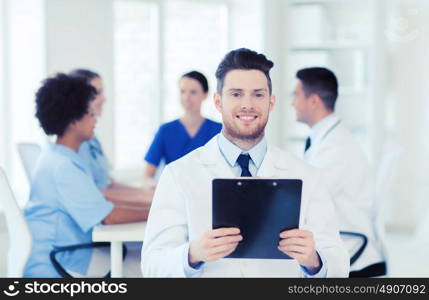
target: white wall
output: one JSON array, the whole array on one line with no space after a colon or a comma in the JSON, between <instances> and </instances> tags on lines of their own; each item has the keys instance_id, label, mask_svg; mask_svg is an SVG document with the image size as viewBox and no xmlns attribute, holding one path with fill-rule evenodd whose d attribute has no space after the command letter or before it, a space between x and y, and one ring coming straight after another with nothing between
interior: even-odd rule
<instances>
[{"instance_id":1,"label":"white wall","mask_svg":"<svg viewBox=\"0 0 429 300\"><path fill-rule=\"evenodd\" d=\"M114 86L113 19L112 0L46 0L46 53L48 74L60 71L67 72L76 67L88 68L99 73L103 78L106 97L112 99L114 92ZM97 135L101 140L108 157L113 157L114 142L111 132L113 132L113 102L108 100L104 107L103 116L99 121Z\"/></svg>"},{"instance_id":2,"label":"white wall","mask_svg":"<svg viewBox=\"0 0 429 300\"><path fill-rule=\"evenodd\" d=\"M393 204L391 226L403 230L415 230L419 220L429 227L429 205L429 184L428 180L429 160L429 139L427 138L429 130L429 69L429 58L427 54L429 47L429 2L422 0L412 0L406 1L397 0L389 2L387 13L385 32L387 38L388 62L388 84L386 92L386 110L389 114L386 126L386 142L393 145L398 145L404 148L404 153L399 162L399 172L394 184L391 196Z\"/></svg>"}]
</instances>

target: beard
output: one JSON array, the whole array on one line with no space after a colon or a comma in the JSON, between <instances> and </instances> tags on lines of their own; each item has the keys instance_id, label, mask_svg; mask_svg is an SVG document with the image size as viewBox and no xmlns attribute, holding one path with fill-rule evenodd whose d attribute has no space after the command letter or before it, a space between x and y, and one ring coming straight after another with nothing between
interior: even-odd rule
<instances>
[{"instance_id":1,"label":"beard","mask_svg":"<svg viewBox=\"0 0 429 300\"><path fill-rule=\"evenodd\" d=\"M232 137L234 139L242 140L243 141L248 141L246 142L257 140L263 136L266 125L268 121L268 117L267 115L266 119L261 122L250 132L243 132L236 126L235 126L234 122L229 119L225 118L223 118L223 128L225 129L225 133Z\"/></svg>"}]
</instances>

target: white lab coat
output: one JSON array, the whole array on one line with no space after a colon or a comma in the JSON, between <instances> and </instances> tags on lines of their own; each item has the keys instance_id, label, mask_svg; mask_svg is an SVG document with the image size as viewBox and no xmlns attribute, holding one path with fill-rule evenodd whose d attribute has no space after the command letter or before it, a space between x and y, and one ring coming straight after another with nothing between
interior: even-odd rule
<instances>
[{"instance_id":1,"label":"white lab coat","mask_svg":"<svg viewBox=\"0 0 429 300\"><path fill-rule=\"evenodd\" d=\"M315 138L311 142L311 146L306 152L304 156L305 161L311 165L322 168L324 178L327 184L335 206L340 227L340 230L363 233L368 237L368 243L366 249L359 258L351 267L352 271L361 269L369 265L383 261L382 246L378 236L378 230L375 226L377 211L374 182L373 177L366 158L361 148L354 138L335 115L331 115L328 122L323 123L323 128L319 128ZM359 243L358 239L342 238L350 253L354 253Z\"/></svg>"},{"instance_id":2,"label":"white lab coat","mask_svg":"<svg viewBox=\"0 0 429 300\"><path fill-rule=\"evenodd\" d=\"M182 158L168 165L164 170L157 187L148 219L142 251L142 272L144 277L186 277L184 268L190 241L201 238L203 233L212 229L212 179L217 178L233 178L234 174L221 153L216 136L204 146L199 148ZM258 177L293 178L303 179L303 186L300 221L300 228L311 230L315 236L316 248L327 268L327 277L341 277L348 276L349 266L348 253L340 239L334 209L328 194L320 184L321 176L319 171L275 147L268 146L267 153L257 175ZM221 259L203 264L198 276L207 277L302 277L303 271L295 260L240 259Z\"/></svg>"}]
</instances>

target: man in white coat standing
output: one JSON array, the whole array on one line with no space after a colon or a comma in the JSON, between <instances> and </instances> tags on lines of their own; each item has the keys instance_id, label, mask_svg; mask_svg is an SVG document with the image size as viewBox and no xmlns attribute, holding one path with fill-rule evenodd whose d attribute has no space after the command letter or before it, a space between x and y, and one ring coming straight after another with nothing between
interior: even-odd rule
<instances>
[{"instance_id":1,"label":"man in white coat standing","mask_svg":"<svg viewBox=\"0 0 429 300\"><path fill-rule=\"evenodd\" d=\"M142 272L145 277L343 277L348 276L349 266L348 254L340 239L333 205L327 192L321 183L321 173L290 155L268 144L264 136L264 130L275 103L269 72L274 64L263 55L243 48L229 52L221 62L216 72L218 84L214 99L215 106L221 112L223 121L223 131L202 147L197 149L167 166L163 172L158 183L147 224L142 252ZM212 180L216 178L233 178L239 176L256 176L266 178L303 179L303 187L299 228L279 233L278 250L288 255L294 259L231 259L223 258L233 252L242 238L239 228L224 228L212 229Z\"/></svg>"},{"instance_id":2,"label":"man in white coat standing","mask_svg":"<svg viewBox=\"0 0 429 300\"><path fill-rule=\"evenodd\" d=\"M376 227L377 207L373 177L364 153L349 131L344 126L340 119L334 113L335 105L338 94L338 84L335 74L330 70L323 68L307 68L298 71L296 75L298 79L295 89L293 104L297 113L297 120L306 124L312 129L306 141L304 160L310 164L322 169L337 212L342 238L350 252L351 260L351 268L350 277L367 277L380 276L386 274L386 265L384 261L379 231Z\"/></svg>"}]
</instances>

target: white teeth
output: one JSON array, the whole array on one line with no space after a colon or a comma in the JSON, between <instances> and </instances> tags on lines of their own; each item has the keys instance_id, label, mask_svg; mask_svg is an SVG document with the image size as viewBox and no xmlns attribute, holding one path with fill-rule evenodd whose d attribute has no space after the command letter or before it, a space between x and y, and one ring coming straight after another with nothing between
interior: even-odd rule
<instances>
[{"instance_id":1,"label":"white teeth","mask_svg":"<svg viewBox=\"0 0 429 300\"><path fill-rule=\"evenodd\" d=\"M256 118L256 116L239 116L240 119L247 120L252 120Z\"/></svg>"}]
</instances>

